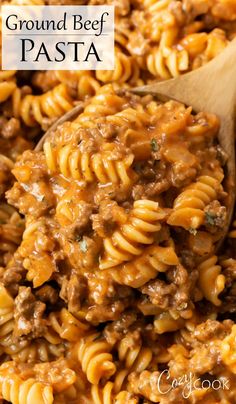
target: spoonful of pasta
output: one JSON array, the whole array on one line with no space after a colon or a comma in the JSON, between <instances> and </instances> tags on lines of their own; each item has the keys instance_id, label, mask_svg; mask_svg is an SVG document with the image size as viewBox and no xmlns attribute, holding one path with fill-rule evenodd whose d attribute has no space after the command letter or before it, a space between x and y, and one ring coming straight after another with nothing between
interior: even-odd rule
<instances>
[{"instance_id":1,"label":"spoonful of pasta","mask_svg":"<svg viewBox=\"0 0 236 404\"><path fill-rule=\"evenodd\" d=\"M225 227L223 228L221 240L218 244L219 247L227 233L229 228L233 213L235 198L235 149L234 126L236 99L236 76L235 71L236 49L236 38L228 46L219 56L204 66L196 70L178 77L165 81L159 82L133 89L133 92L140 95L154 95L162 101L166 101L166 99L173 99L193 108L194 112L204 111L215 114L220 118L221 124L218 136L218 140L221 147L227 155L225 178L225 188L227 189L228 195L226 203L227 207L227 218ZM55 131L57 127L65 122L74 120L83 110L83 105L79 104L74 108L59 119L45 134L36 147L36 151L42 150L45 139ZM203 193L209 185L203 182L194 187L194 195L187 192L186 197L190 205L194 211L195 206L199 201L199 192ZM180 219L173 217L173 225ZM210 188L214 190L215 185L210 183ZM187 213L191 216L191 207ZM182 210L178 210L179 216Z\"/></svg>"},{"instance_id":2,"label":"spoonful of pasta","mask_svg":"<svg viewBox=\"0 0 236 404\"><path fill-rule=\"evenodd\" d=\"M235 196L235 132L236 88L236 72L235 68L236 56L236 39L234 39L223 52L214 59L202 67L189 73L183 75L172 79L155 83L134 89L135 93L142 95L152 94L162 100L173 99L193 108L194 112L206 111L217 115L220 120L221 124L218 136L218 140L220 145L227 155L226 170L226 188L228 192L227 208L228 210L227 223L223 232L222 241L228 230L232 217L234 208Z\"/></svg>"}]
</instances>

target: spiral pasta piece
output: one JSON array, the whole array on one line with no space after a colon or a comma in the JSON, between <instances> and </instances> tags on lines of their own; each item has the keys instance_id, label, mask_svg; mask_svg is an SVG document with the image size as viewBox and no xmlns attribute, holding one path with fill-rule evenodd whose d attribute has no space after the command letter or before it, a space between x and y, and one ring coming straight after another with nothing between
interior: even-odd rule
<instances>
[{"instance_id":1,"label":"spiral pasta piece","mask_svg":"<svg viewBox=\"0 0 236 404\"><path fill-rule=\"evenodd\" d=\"M91 395L93 402L93 404L115 404L113 403L120 404L138 404L138 403L137 399L132 397L132 394L127 391L121 391L117 394L115 394L113 390L114 386L114 384L110 381L106 383L104 387L101 387L97 385L92 385L91 390Z\"/></svg>"},{"instance_id":2,"label":"spiral pasta piece","mask_svg":"<svg viewBox=\"0 0 236 404\"><path fill-rule=\"evenodd\" d=\"M94 404L111 404L115 401L113 401L113 396L112 392L113 388L113 383L109 381L109 382L106 383L104 387L100 387L97 385L92 385L91 388L91 396Z\"/></svg>"},{"instance_id":3,"label":"spiral pasta piece","mask_svg":"<svg viewBox=\"0 0 236 404\"><path fill-rule=\"evenodd\" d=\"M154 48L147 58L147 67L150 72L155 76L165 79L172 77L177 77L182 73L188 70L189 66L189 57L187 51L183 49L184 50L172 49L165 50L166 56L163 55L163 50L158 47Z\"/></svg>"},{"instance_id":4,"label":"spiral pasta piece","mask_svg":"<svg viewBox=\"0 0 236 404\"><path fill-rule=\"evenodd\" d=\"M122 363L121 366L119 370L117 370L117 371L113 377L113 391L116 395L118 393L125 388L128 375L129 375L129 369L127 368L123 368Z\"/></svg>"},{"instance_id":5,"label":"spiral pasta piece","mask_svg":"<svg viewBox=\"0 0 236 404\"><path fill-rule=\"evenodd\" d=\"M190 62L190 68L192 69L197 68L211 60L224 50L228 43L226 36L225 31L218 28L215 28L208 34L204 32L199 32L190 34L185 36L180 42L180 46L188 53Z\"/></svg>"},{"instance_id":6,"label":"spiral pasta piece","mask_svg":"<svg viewBox=\"0 0 236 404\"><path fill-rule=\"evenodd\" d=\"M61 342L61 338L71 342L76 341L84 335L89 329L89 325L82 322L73 316L67 309L63 308L60 312L54 312L50 313L48 320L49 324L49 331L46 332L45 336L46 340L53 344Z\"/></svg>"},{"instance_id":7,"label":"spiral pasta piece","mask_svg":"<svg viewBox=\"0 0 236 404\"><path fill-rule=\"evenodd\" d=\"M187 230L191 228L196 229L202 225L204 220L204 210L205 206L215 199L217 199L218 192L221 188L220 182L212 176L206 175L198 177L197 182L190 185L183 190L175 200L173 207L173 212L168 219L167 223L173 226L181 226Z\"/></svg>"},{"instance_id":8,"label":"spiral pasta piece","mask_svg":"<svg viewBox=\"0 0 236 404\"><path fill-rule=\"evenodd\" d=\"M16 89L12 96L13 112L15 117L17 118L21 117L24 122L27 126L32 127L43 124L44 118L58 118L73 108L73 102L68 91L67 87L63 84L59 84L53 89L41 95L27 95L22 98L20 89Z\"/></svg>"},{"instance_id":9,"label":"spiral pasta piece","mask_svg":"<svg viewBox=\"0 0 236 404\"><path fill-rule=\"evenodd\" d=\"M77 89L77 99L82 100L86 99L88 97L94 96L98 91L101 86L99 82L95 77L94 72L88 71L55 71L55 76L58 81L66 85Z\"/></svg>"},{"instance_id":10,"label":"spiral pasta piece","mask_svg":"<svg viewBox=\"0 0 236 404\"><path fill-rule=\"evenodd\" d=\"M176 318L178 319L173 318L169 312L163 312L156 316L155 315L154 326L155 330L157 334L162 334L166 332L172 332L177 330L184 326L184 320L181 318Z\"/></svg>"},{"instance_id":11,"label":"spiral pasta piece","mask_svg":"<svg viewBox=\"0 0 236 404\"><path fill-rule=\"evenodd\" d=\"M11 359L18 363L28 363L45 362L45 363L60 357L64 354L65 348L64 344L52 344L42 339L38 341L21 341L18 343L12 344L4 350L6 353L11 356Z\"/></svg>"},{"instance_id":12,"label":"spiral pasta piece","mask_svg":"<svg viewBox=\"0 0 236 404\"><path fill-rule=\"evenodd\" d=\"M177 265L179 262L178 258L174 251L173 247L161 247L156 245L148 248L144 250L143 254L139 257L127 263L119 265L120 266L114 268L111 273L114 280L118 283L126 285L134 288L138 288L142 286L147 282L152 279L156 277L158 272L165 272L170 267L168 266Z\"/></svg>"},{"instance_id":13,"label":"spiral pasta piece","mask_svg":"<svg viewBox=\"0 0 236 404\"><path fill-rule=\"evenodd\" d=\"M0 347L3 349L9 345L9 337L11 340L11 336L14 328L14 301L13 299L7 291L5 287L0 282Z\"/></svg>"},{"instance_id":14,"label":"spiral pasta piece","mask_svg":"<svg viewBox=\"0 0 236 404\"><path fill-rule=\"evenodd\" d=\"M81 364L83 370L86 374L88 381L93 384L97 385L101 379L108 379L114 374L116 370L116 366L113 360L111 352L111 347L104 339L100 339L98 334L93 334L85 337L81 339L79 343L74 347L74 351L76 356Z\"/></svg>"},{"instance_id":15,"label":"spiral pasta piece","mask_svg":"<svg viewBox=\"0 0 236 404\"><path fill-rule=\"evenodd\" d=\"M225 276L221 274L221 266L217 264L217 256L214 255L204 261L198 266L199 278L198 283L199 281L199 286L205 298L216 306L218 306L222 303L218 296L224 290L225 284Z\"/></svg>"},{"instance_id":16,"label":"spiral pasta piece","mask_svg":"<svg viewBox=\"0 0 236 404\"><path fill-rule=\"evenodd\" d=\"M133 342L129 335L125 336L118 344L117 351L118 349L118 356L120 361L124 362L125 368L130 369L130 371L135 371L139 373L148 368L148 367L151 362L153 353L151 349L142 345L142 341L137 341Z\"/></svg>"},{"instance_id":17,"label":"spiral pasta piece","mask_svg":"<svg viewBox=\"0 0 236 404\"><path fill-rule=\"evenodd\" d=\"M82 127L88 128L94 125L94 121L98 118L104 117L115 114L121 111L124 104L124 99L120 96L116 94L114 85L108 84L100 88L100 89L94 97L90 100L89 104L85 106L83 113L81 113L75 121L75 122L79 123Z\"/></svg>"},{"instance_id":18,"label":"spiral pasta piece","mask_svg":"<svg viewBox=\"0 0 236 404\"><path fill-rule=\"evenodd\" d=\"M32 378L25 380L18 376L13 374L6 375L0 370L0 389L3 399L9 401L13 404L29 404L33 403L38 404L53 404L53 391L51 386L47 386L39 382Z\"/></svg>"},{"instance_id":19,"label":"spiral pasta piece","mask_svg":"<svg viewBox=\"0 0 236 404\"><path fill-rule=\"evenodd\" d=\"M27 270L26 279L31 282L32 282L34 287L39 287L50 279L52 275L56 270L57 266L56 261L51 253L53 246L50 238L51 234L51 229L49 223L41 218L37 220L32 220L32 218L29 218L26 223L26 227L24 232L22 241L17 251L19 255L23 261L23 267Z\"/></svg>"},{"instance_id":20,"label":"spiral pasta piece","mask_svg":"<svg viewBox=\"0 0 236 404\"><path fill-rule=\"evenodd\" d=\"M115 54L115 65L114 70L96 70L96 78L103 83L117 82L124 83L128 82L133 83L137 85L140 74L140 69L135 58L131 56L126 54L120 49L116 47Z\"/></svg>"},{"instance_id":21,"label":"spiral pasta piece","mask_svg":"<svg viewBox=\"0 0 236 404\"><path fill-rule=\"evenodd\" d=\"M70 144L55 150L50 142L44 142L44 152L48 169L52 172L59 171L66 178L72 178L76 180L83 180L87 182L93 182L95 178L102 184L106 184L110 182L113 184L122 184L127 186L131 184L134 173L130 168L135 157L131 154L127 155L124 159L119 159L115 160L113 150L105 150L99 153L94 154L87 152L81 152L79 148L74 147Z\"/></svg>"},{"instance_id":22,"label":"spiral pasta piece","mask_svg":"<svg viewBox=\"0 0 236 404\"><path fill-rule=\"evenodd\" d=\"M127 108L111 116L107 116L107 122L118 126L125 125L129 127L129 128L134 126L138 128L142 128L150 122L150 116L148 112L144 111L143 106L139 106L135 108Z\"/></svg>"},{"instance_id":23,"label":"spiral pasta piece","mask_svg":"<svg viewBox=\"0 0 236 404\"><path fill-rule=\"evenodd\" d=\"M160 220L162 220L166 215L164 211L160 208L158 203L150 200L136 200L126 222L127 223L121 225L118 230L115 231L110 238L105 238L103 242L104 248L104 255L101 260L99 266L100 269L106 269L130 260L134 257L142 254L142 245L148 245L153 243L154 239L151 234L158 232L161 228Z\"/></svg>"},{"instance_id":24,"label":"spiral pasta piece","mask_svg":"<svg viewBox=\"0 0 236 404\"><path fill-rule=\"evenodd\" d=\"M174 27L176 32L177 25L176 27L176 22L175 17L171 11L169 10L169 6L172 2L172 0L162 0L158 1L154 0L148 0L143 2L143 7L145 11L145 18L141 26L141 30L145 36L155 43L160 43L162 37L166 30L169 30ZM175 39L176 34L173 38Z\"/></svg>"},{"instance_id":25,"label":"spiral pasta piece","mask_svg":"<svg viewBox=\"0 0 236 404\"><path fill-rule=\"evenodd\" d=\"M41 254L30 254L29 257L24 258L23 264L24 268L28 271L26 276L27 280L33 282L33 286L36 288L42 285L50 279L53 273L56 269L56 265L55 261L51 255L47 252L41 252Z\"/></svg>"},{"instance_id":26,"label":"spiral pasta piece","mask_svg":"<svg viewBox=\"0 0 236 404\"><path fill-rule=\"evenodd\" d=\"M167 10L167 8L170 2L166 1L162 5L156 2L150 7L148 15L150 20L150 31L149 35L152 37L154 32L154 40L158 42L158 45L153 48L147 57L147 68L154 76L158 76L164 79L167 79L171 77L175 77L188 70L189 66L189 57L188 52L184 49L176 46L176 42L179 30L175 22L175 18L172 13Z\"/></svg>"},{"instance_id":27,"label":"spiral pasta piece","mask_svg":"<svg viewBox=\"0 0 236 404\"><path fill-rule=\"evenodd\" d=\"M158 45L153 48L146 57L147 68L152 75L166 79L177 76L184 72L194 69L211 60L224 50L228 43L226 36L225 31L218 28L212 30L209 34L205 32L193 32L179 39L180 29L176 23L175 16L167 8L169 4L166 2L163 8L159 3L154 3L147 12L147 16L148 22L144 30Z\"/></svg>"},{"instance_id":28,"label":"spiral pasta piece","mask_svg":"<svg viewBox=\"0 0 236 404\"><path fill-rule=\"evenodd\" d=\"M118 403L122 404L131 403L136 403L136 401L124 401L131 398L131 394L127 395L127 393L122 387L129 373L129 369L122 369L115 373L112 381L109 381L102 387L98 385L92 385L91 390L91 395L94 404L109 404Z\"/></svg>"}]
</instances>

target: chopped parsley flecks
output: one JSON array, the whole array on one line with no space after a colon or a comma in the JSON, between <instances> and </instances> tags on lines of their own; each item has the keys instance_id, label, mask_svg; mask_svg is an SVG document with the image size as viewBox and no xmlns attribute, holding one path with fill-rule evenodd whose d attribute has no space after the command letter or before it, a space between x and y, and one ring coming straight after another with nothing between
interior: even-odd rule
<instances>
[{"instance_id":1,"label":"chopped parsley flecks","mask_svg":"<svg viewBox=\"0 0 236 404\"><path fill-rule=\"evenodd\" d=\"M189 230L190 233L195 236L197 233L197 229L196 229L192 227L190 227Z\"/></svg>"},{"instance_id":2,"label":"chopped parsley flecks","mask_svg":"<svg viewBox=\"0 0 236 404\"><path fill-rule=\"evenodd\" d=\"M151 148L151 149L153 152L157 152L159 148L157 141L155 138L152 138L150 142Z\"/></svg>"},{"instance_id":3,"label":"chopped parsley flecks","mask_svg":"<svg viewBox=\"0 0 236 404\"><path fill-rule=\"evenodd\" d=\"M85 251L86 253L88 248L87 245L87 241L84 239L83 239L79 242L80 248L80 250L85 253Z\"/></svg>"},{"instance_id":4,"label":"chopped parsley flecks","mask_svg":"<svg viewBox=\"0 0 236 404\"><path fill-rule=\"evenodd\" d=\"M214 214L207 212L205 212L205 217L207 224L212 225L210 226L214 226L215 224L215 220L216 216Z\"/></svg>"}]
</instances>

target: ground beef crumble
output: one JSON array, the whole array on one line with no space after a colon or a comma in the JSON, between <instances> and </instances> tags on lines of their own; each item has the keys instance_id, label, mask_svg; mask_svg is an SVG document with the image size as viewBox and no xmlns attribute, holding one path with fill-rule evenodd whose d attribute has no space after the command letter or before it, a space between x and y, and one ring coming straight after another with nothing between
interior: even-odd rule
<instances>
[{"instance_id":1,"label":"ground beef crumble","mask_svg":"<svg viewBox=\"0 0 236 404\"><path fill-rule=\"evenodd\" d=\"M20 337L24 335L30 335L34 338L43 336L46 330L46 320L43 318L46 307L46 304L37 300L33 294L30 287L21 286L15 300L14 320L15 320L14 334L16 337Z\"/></svg>"}]
</instances>

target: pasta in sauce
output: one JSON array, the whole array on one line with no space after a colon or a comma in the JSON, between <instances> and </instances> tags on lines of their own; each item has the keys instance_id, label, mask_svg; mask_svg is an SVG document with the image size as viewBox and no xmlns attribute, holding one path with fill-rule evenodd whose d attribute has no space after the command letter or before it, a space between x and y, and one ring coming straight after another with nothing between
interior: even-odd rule
<instances>
[{"instance_id":1,"label":"pasta in sauce","mask_svg":"<svg viewBox=\"0 0 236 404\"><path fill-rule=\"evenodd\" d=\"M206 112L195 114L192 109L172 100L162 103L151 96L140 97L128 91L132 87L174 77L201 66L222 52L236 34L236 5L234 0L22 0L10 0L2 3L16 5L115 4L115 69L111 71L46 71L34 72L0 71L0 355L0 400L14 404L138 404L161 403L235 404L236 389L235 345L236 269L235 242L235 219L218 256L215 248L222 235L227 219L227 190L225 184L225 165L227 157L216 140L220 123L217 117ZM72 122L66 122L47 138L42 151L34 151L34 146L47 128L80 101L84 111Z\"/></svg>"}]
</instances>

